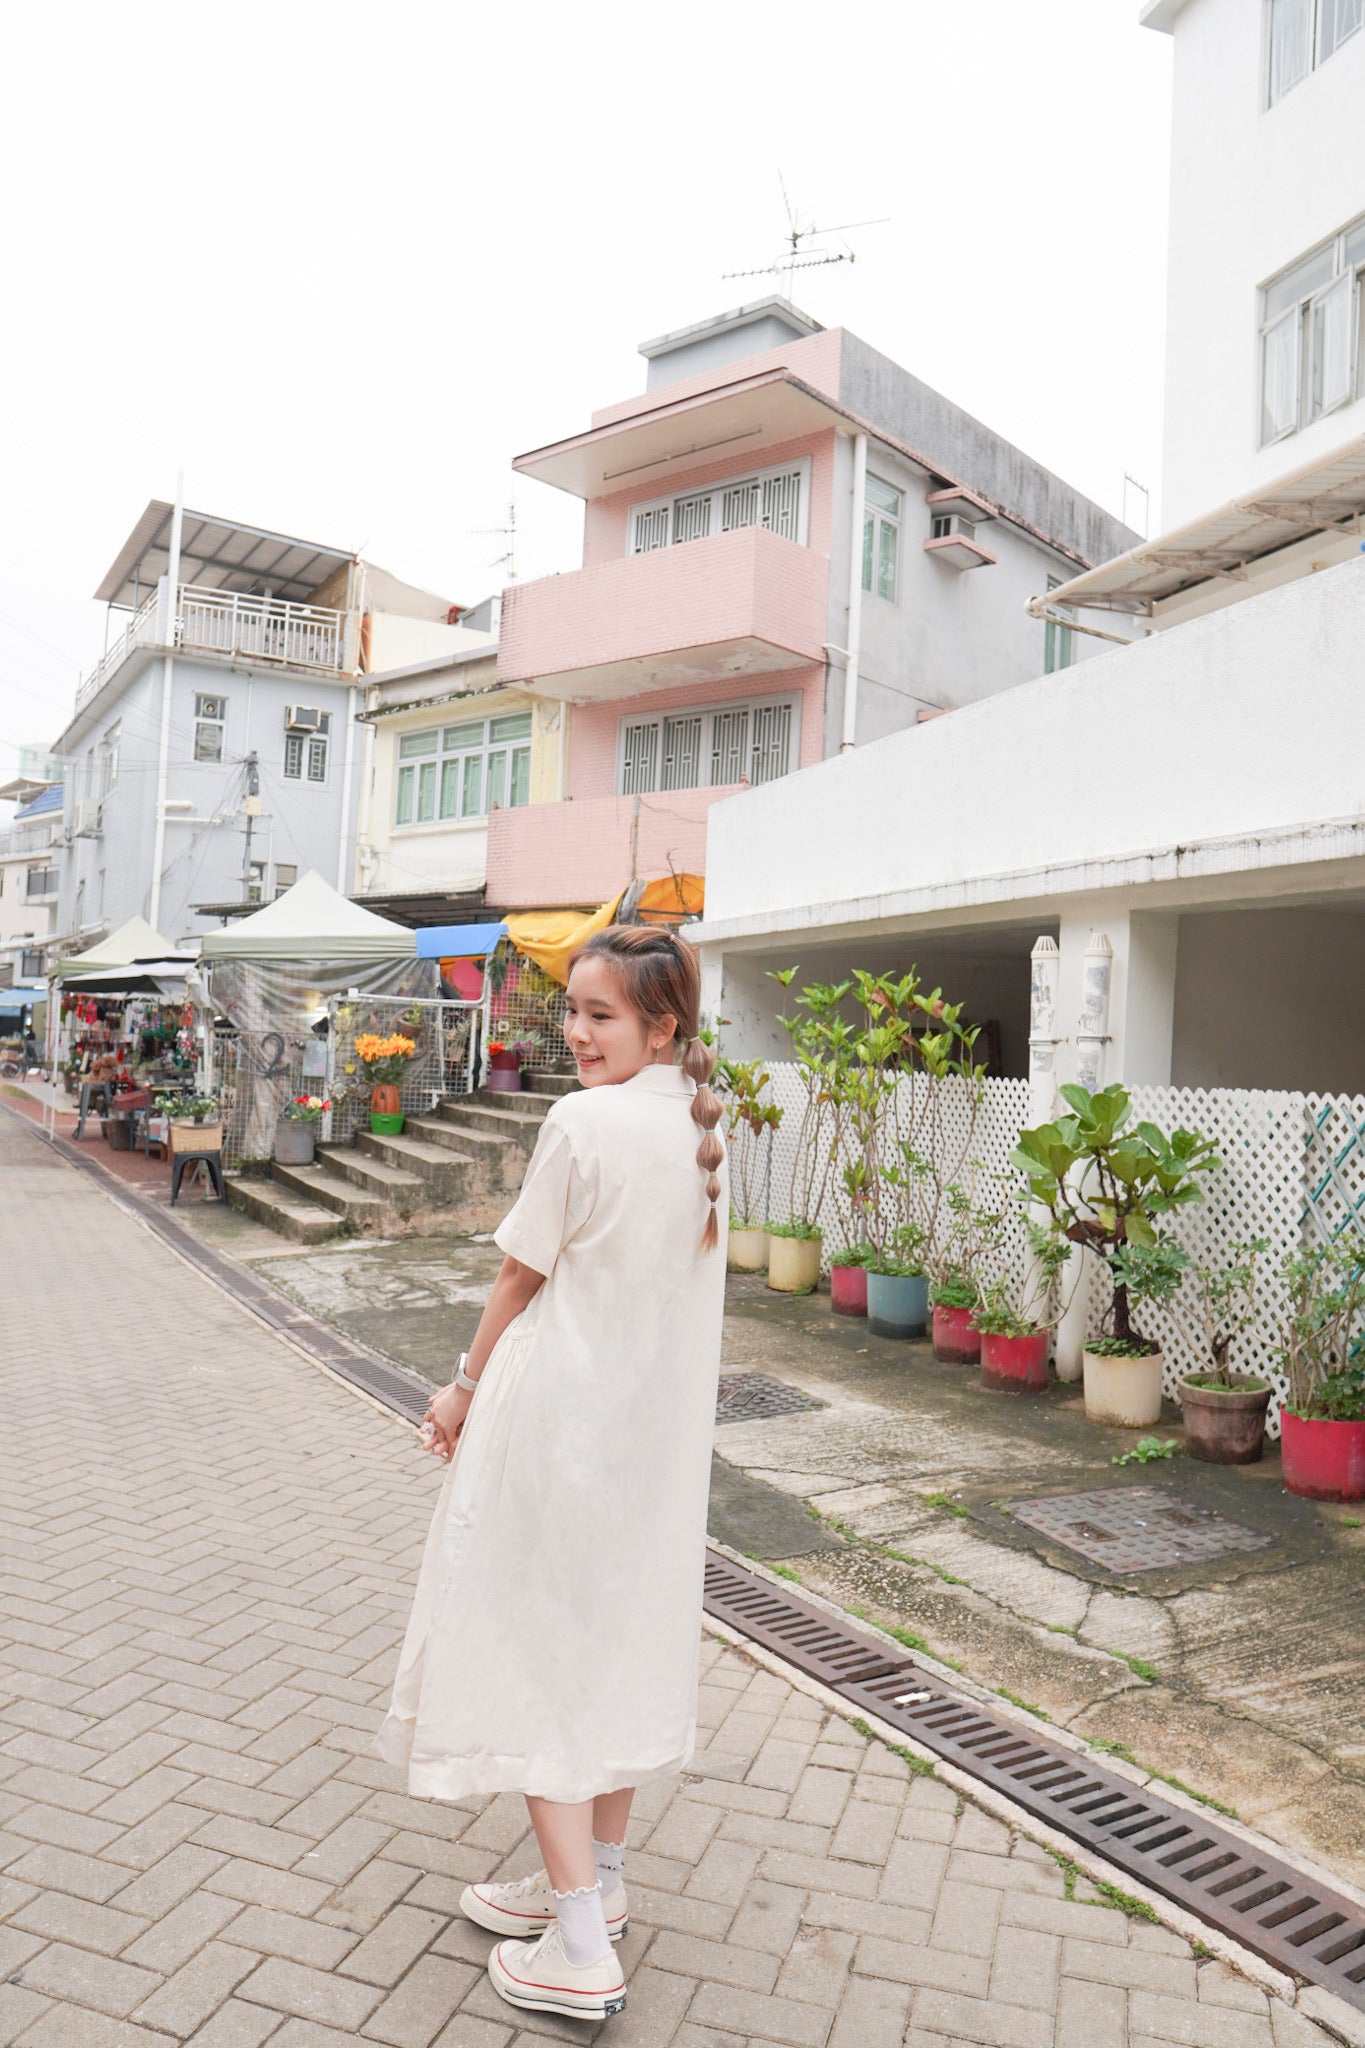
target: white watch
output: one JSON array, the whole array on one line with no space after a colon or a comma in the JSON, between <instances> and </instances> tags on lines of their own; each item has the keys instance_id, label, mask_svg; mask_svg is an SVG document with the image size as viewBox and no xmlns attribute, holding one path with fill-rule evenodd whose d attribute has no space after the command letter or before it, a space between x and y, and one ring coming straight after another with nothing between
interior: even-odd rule
<instances>
[{"instance_id":1,"label":"white watch","mask_svg":"<svg viewBox=\"0 0 1365 2048\"><path fill-rule=\"evenodd\" d=\"M455 1385L465 1390L472 1391L476 1389L479 1383L477 1379L470 1377L465 1370L468 1356L468 1352L464 1352L460 1356L454 1381Z\"/></svg>"}]
</instances>

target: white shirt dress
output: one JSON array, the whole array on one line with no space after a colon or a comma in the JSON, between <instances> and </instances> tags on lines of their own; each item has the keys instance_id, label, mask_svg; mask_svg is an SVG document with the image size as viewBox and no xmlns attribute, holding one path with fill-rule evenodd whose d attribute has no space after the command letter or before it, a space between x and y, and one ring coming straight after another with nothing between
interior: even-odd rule
<instances>
[{"instance_id":1,"label":"white shirt dress","mask_svg":"<svg viewBox=\"0 0 1365 2048\"><path fill-rule=\"evenodd\" d=\"M502 1249L547 1278L492 1351L435 1506L388 1714L374 1741L380 1756L405 1767L412 1796L449 1800L511 1789L570 1804L685 1769L694 1752L706 1525L724 1292L727 1197L722 1166L718 1247L700 1251L708 1206L696 1153L703 1132L689 1113L695 1086L678 1066L661 1064L560 1099L547 1116L516 1204L494 1237Z\"/></svg>"}]
</instances>

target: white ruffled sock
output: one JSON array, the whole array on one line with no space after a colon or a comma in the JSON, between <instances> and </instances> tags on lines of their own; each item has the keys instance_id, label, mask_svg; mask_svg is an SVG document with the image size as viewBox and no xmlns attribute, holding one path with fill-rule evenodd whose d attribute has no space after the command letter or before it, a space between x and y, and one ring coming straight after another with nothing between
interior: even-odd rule
<instances>
[{"instance_id":1,"label":"white ruffled sock","mask_svg":"<svg viewBox=\"0 0 1365 2048\"><path fill-rule=\"evenodd\" d=\"M623 1881L624 1852L626 1845L624 1841L615 1844L602 1842L593 1838L593 1850L597 1874L604 1901Z\"/></svg>"},{"instance_id":2,"label":"white ruffled sock","mask_svg":"<svg viewBox=\"0 0 1365 2048\"><path fill-rule=\"evenodd\" d=\"M555 1890L560 1938L566 1956L571 1965L582 1966L595 1962L610 1953L611 1945L605 1922L602 1886L597 1883L563 1892Z\"/></svg>"}]
</instances>

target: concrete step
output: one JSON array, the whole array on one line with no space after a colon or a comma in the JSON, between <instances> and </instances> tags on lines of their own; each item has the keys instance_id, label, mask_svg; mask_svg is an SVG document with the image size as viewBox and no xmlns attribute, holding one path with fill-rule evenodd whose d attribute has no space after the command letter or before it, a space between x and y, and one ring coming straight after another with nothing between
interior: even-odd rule
<instances>
[{"instance_id":1,"label":"concrete step","mask_svg":"<svg viewBox=\"0 0 1365 2048\"><path fill-rule=\"evenodd\" d=\"M473 1165L485 1187L519 1186L527 1157L521 1146L512 1139L449 1120L442 1115L429 1118L409 1118L405 1125L404 1138L417 1140L428 1146L441 1148Z\"/></svg>"},{"instance_id":2,"label":"concrete step","mask_svg":"<svg viewBox=\"0 0 1365 2048\"><path fill-rule=\"evenodd\" d=\"M558 1099L558 1095L539 1090L524 1090L514 1094L481 1088L466 1095L442 1098L441 1111L471 1106L514 1114L544 1116Z\"/></svg>"},{"instance_id":3,"label":"concrete step","mask_svg":"<svg viewBox=\"0 0 1365 2048\"><path fill-rule=\"evenodd\" d=\"M345 1236L349 1227L344 1217L314 1201L291 1195L274 1182L242 1176L226 1175L225 1180L228 1202L283 1237L302 1244L317 1244Z\"/></svg>"},{"instance_id":4,"label":"concrete step","mask_svg":"<svg viewBox=\"0 0 1365 2048\"><path fill-rule=\"evenodd\" d=\"M293 1196L301 1196L333 1212L359 1230L377 1230L383 1227L387 1205L384 1197L362 1190L328 1165L288 1166L275 1162L272 1170L274 1179Z\"/></svg>"},{"instance_id":5,"label":"concrete step","mask_svg":"<svg viewBox=\"0 0 1365 2048\"><path fill-rule=\"evenodd\" d=\"M320 1163L358 1189L400 1206L407 1202L426 1199L425 1183L419 1174L387 1162L382 1156L369 1156L367 1152L344 1145L319 1146L317 1156Z\"/></svg>"},{"instance_id":6,"label":"concrete step","mask_svg":"<svg viewBox=\"0 0 1365 2048\"><path fill-rule=\"evenodd\" d=\"M579 1086L576 1074L571 1068L563 1071L545 1071L535 1070L535 1083L538 1091L556 1096L560 1096L576 1091Z\"/></svg>"},{"instance_id":7,"label":"concrete step","mask_svg":"<svg viewBox=\"0 0 1365 2048\"><path fill-rule=\"evenodd\" d=\"M463 1131L487 1133L516 1142L529 1154L537 1139L545 1113L528 1114L518 1109L489 1107L478 1097L454 1100L444 1099L440 1106L441 1120Z\"/></svg>"},{"instance_id":8,"label":"concrete step","mask_svg":"<svg viewBox=\"0 0 1365 2048\"><path fill-rule=\"evenodd\" d=\"M419 1198L415 1206L429 1207L438 1202L462 1199L481 1191L500 1178L501 1157L476 1155L468 1151L430 1142L421 1135L420 1124L409 1120L401 1137L362 1133L358 1136L356 1153L351 1154L358 1174L368 1170L415 1189Z\"/></svg>"}]
</instances>

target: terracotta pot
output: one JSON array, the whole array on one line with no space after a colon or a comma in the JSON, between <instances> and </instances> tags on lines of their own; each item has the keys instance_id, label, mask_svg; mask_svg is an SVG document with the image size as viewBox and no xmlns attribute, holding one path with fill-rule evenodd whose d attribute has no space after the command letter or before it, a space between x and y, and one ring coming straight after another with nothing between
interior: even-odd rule
<instances>
[{"instance_id":1,"label":"terracotta pot","mask_svg":"<svg viewBox=\"0 0 1365 2048\"><path fill-rule=\"evenodd\" d=\"M834 1313L852 1316L865 1316L867 1312L867 1273L864 1267L852 1265L833 1265L830 1270L831 1307Z\"/></svg>"},{"instance_id":2,"label":"terracotta pot","mask_svg":"<svg viewBox=\"0 0 1365 2048\"><path fill-rule=\"evenodd\" d=\"M1083 1351L1084 1402L1087 1420L1103 1425L1132 1428L1150 1427L1161 1421L1163 1357L1160 1351L1146 1356L1112 1358Z\"/></svg>"},{"instance_id":3,"label":"terracotta pot","mask_svg":"<svg viewBox=\"0 0 1365 2048\"><path fill-rule=\"evenodd\" d=\"M1365 1499L1365 1421L1341 1421L1303 1418L1285 1409L1281 1415L1281 1440L1284 1482L1289 1491L1302 1497L1333 1501L1356 1501Z\"/></svg>"},{"instance_id":4,"label":"terracotta pot","mask_svg":"<svg viewBox=\"0 0 1365 2048\"><path fill-rule=\"evenodd\" d=\"M401 1099L397 1085L392 1083L377 1083L372 1086L369 1106L372 1114L391 1116L401 1113Z\"/></svg>"},{"instance_id":5,"label":"terracotta pot","mask_svg":"<svg viewBox=\"0 0 1365 2048\"><path fill-rule=\"evenodd\" d=\"M1239 1388L1229 1391L1194 1386L1183 1380L1178 1389L1185 1425L1185 1447L1189 1455L1201 1461L1222 1464L1245 1464L1261 1460L1267 1410L1271 1391L1268 1386L1258 1389Z\"/></svg>"},{"instance_id":6,"label":"terracotta pot","mask_svg":"<svg viewBox=\"0 0 1365 2048\"><path fill-rule=\"evenodd\" d=\"M932 1338L934 1355L940 1362L962 1364L977 1363L982 1354L982 1339L974 1324L973 1310L934 1304L932 1314Z\"/></svg>"},{"instance_id":7,"label":"terracotta pot","mask_svg":"<svg viewBox=\"0 0 1365 2048\"><path fill-rule=\"evenodd\" d=\"M727 1254L727 1269L738 1272L761 1272L767 1268L769 1256L769 1240L767 1230L760 1226L731 1226L728 1233Z\"/></svg>"},{"instance_id":8,"label":"terracotta pot","mask_svg":"<svg viewBox=\"0 0 1365 2048\"><path fill-rule=\"evenodd\" d=\"M875 1333L902 1338L923 1337L928 1321L928 1279L923 1275L907 1276L868 1272L868 1325Z\"/></svg>"},{"instance_id":9,"label":"terracotta pot","mask_svg":"<svg viewBox=\"0 0 1365 2048\"><path fill-rule=\"evenodd\" d=\"M1045 1330L1019 1336L985 1333L981 1337L981 1386L995 1390L1023 1393L1044 1391L1049 1383L1048 1360L1051 1333Z\"/></svg>"},{"instance_id":10,"label":"terracotta pot","mask_svg":"<svg viewBox=\"0 0 1365 2048\"><path fill-rule=\"evenodd\" d=\"M307 1165L314 1161L318 1126L312 1121L281 1118L277 1123L272 1156L278 1163L292 1165Z\"/></svg>"},{"instance_id":11,"label":"terracotta pot","mask_svg":"<svg viewBox=\"0 0 1365 2048\"><path fill-rule=\"evenodd\" d=\"M807 1239L770 1235L767 1286L773 1290L797 1293L811 1293L818 1284L823 1240L819 1237Z\"/></svg>"}]
</instances>

